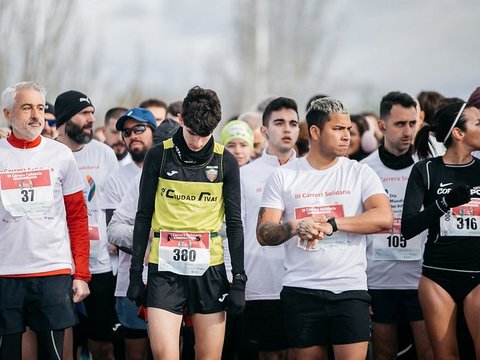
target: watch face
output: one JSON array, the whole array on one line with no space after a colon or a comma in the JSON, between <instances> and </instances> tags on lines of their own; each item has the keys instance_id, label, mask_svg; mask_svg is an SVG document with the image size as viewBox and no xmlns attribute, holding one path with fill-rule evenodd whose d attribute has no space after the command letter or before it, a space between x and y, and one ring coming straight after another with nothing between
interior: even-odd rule
<instances>
[{"instance_id":1,"label":"watch face","mask_svg":"<svg viewBox=\"0 0 480 360\"><path fill-rule=\"evenodd\" d=\"M236 274L233 276L234 280L237 280L245 282L247 281L247 277L246 274Z\"/></svg>"}]
</instances>

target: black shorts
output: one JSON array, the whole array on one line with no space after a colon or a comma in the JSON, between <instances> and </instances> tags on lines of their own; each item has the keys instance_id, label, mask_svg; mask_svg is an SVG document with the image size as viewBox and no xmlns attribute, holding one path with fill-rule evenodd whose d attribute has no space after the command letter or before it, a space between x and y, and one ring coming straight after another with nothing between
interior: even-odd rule
<instances>
[{"instance_id":1,"label":"black shorts","mask_svg":"<svg viewBox=\"0 0 480 360\"><path fill-rule=\"evenodd\" d=\"M347 344L369 341L371 332L369 309L370 297L367 291L358 290L352 291L347 291L337 294L329 291L308 289L292 287L283 287L281 294L282 306L284 311L286 332L289 348L305 348L313 346L321 346Z\"/></svg>"},{"instance_id":2,"label":"black shorts","mask_svg":"<svg viewBox=\"0 0 480 360\"><path fill-rule=\"evenodd\" d=\"M396 324L403 321L407 321L410 322L423 320L423 316L420 305L417 290L369 290L369 294L371 295L372 311L373 311L372 320L374 322L385 324Z\"/></svg>"},{"instance_id":3,"label":"black shorts","mask_svg":"<svg viewBox=\"0 0 480 360\"><path fill-rule=\"evenodd\" d=\"M422 275L428 278L436 283L449 293L449 294L456 303L456 304L461 305L468 294L476 287L480 284L480 273L473 273L450 271L434 269L423 267L422 271Z\"/></svg>"},{"instance_id":4,"label":"black shorts","mask_svg":"<svg viewBox=\"0 0 480 360\"><path fill-rule=\"evenodd\" d=\"M85 306L86 314L85 322L87 337L92 340L101 341L113 341L113 329L117 321L115 306L115 299L114 294L116 282L116 278L112 272L98 274L93 274L89 285L90 291L90 295L83 300Z\"/></svg>"},{"instance_id":5,"label":"black shorts","mask_svg":"<svg viewBox=\"0 0 480 360\"><path fill-rule=\"evenodd\" d=\"M171 272L157 271L159 265L150 263L149 267L147 287L147 307L153 307L163 309L181 315L185 306L189 316L196 313L207 314L220 312L225 310L226 306L226 295L229 291L229 285L224 264L209 267L205 273L201 276L191 276L179 275Z\"/></svg>"},{"instance_id":6,"label":"black shorts","mask_svg":"<svg viewBox=\"0 0 480 360\"><path fill-rule=\"evenodd\" d=\"M65 329L72 326L77 323L77 319L74 304L72 298L72 277L69 275L57 275L51 276L20 278L10 278L0 277L0 335L14 334L24 332L27 325L35 331L45 331Z\"/></svg>"},{"instance_id":7,"label":"black shorts","mask_svg":"<svg viewBox=\"0 0 480 360\"><path fill-rule=\"evenodd\" d=\"M281 300L256 300L254 301L247 301L243 316L243 335L246 346L254 350L267 352L284 350L288 348L288 344L286 339L284 319Z\"/></svg>"}]
</instances>

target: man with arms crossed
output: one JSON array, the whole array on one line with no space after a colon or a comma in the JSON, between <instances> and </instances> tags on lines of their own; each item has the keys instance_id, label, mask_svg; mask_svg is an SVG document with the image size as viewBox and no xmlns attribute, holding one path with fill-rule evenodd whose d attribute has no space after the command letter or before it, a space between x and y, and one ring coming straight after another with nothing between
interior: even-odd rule
<instances>
[{"instance_id":1,"label":"man with arms crossed","mask_svg":"<svg viewBox=\"0 0 480 360\"><path fill-rule=\"evenodd\" d=\"M44 124L45 96L46 92L40 85L30 82L22 82L7 88L2 95L4 116L13 129L8 138L0 140L0 216L2 227L0 234L0 251L2 258L0 265L0 360L21 359L21 346L22 334L28 324L37 336L37 352L40 359L58 359L63 350L64 329L73 326L77 321L73 303L83 300L89 293L88 282L90 278L88 259L89 250L87 213L82 191L83 183L72 154L67 147L53 140L40 136Z\"/></svg>"},{"instance_id":2,"label":"man with arms crossed","mask_svg":"<svg viewBox=\"0 0 480 360\"><path fill-rule=\"evenodd\" d=\"M344 157L349 145L351 121L348 113L340 101L327 97L312 102L306 116L311 140L311 149L307 157L277 169L266 183L258 217L257 237L261 245L277 245L285 243L285 272L281 297L285 318L286 331L292 359L327 359L327 345L332 345L336 359L365 359L370 335L369 296L367 292L366 272L366 243L365 234L381 231L391 227L393 219L390 203L379 178L369 167Z\"/></svg>"},{"instance_id":3,"label":"man with arms crossed","mask_svg":"<svg viewBox=\"0 0 480 360\"><path fill-rule=\"evenodd\" d=\"M369 292L372 298L372 310L373 330L372 339L374 360L396 359L398 350L397 337L397 324L402 321L410 321L418 359L434 359L418 297L418 285L421 274L422 258L426 231L407 241L402 236L400 226L406 185L414 162L412 154L412 142L416 131L417 113L415 100L407 94L398 92L390 92L382 98L380 106L380 116L379 127L384 136L384 144L360 163L370 166L379 176L390 198L394 217L393 227L385 231L367 236L367 280Z\"/></svg>"},{"instance_id":4,"label":"man with arms crossed","mask_svg":"<svg viewBox=\"0 0 480 360\"><path fill-rule=\"evenodd\" d=\"M259 359L269 359L273 357L280 359L285 359L288 346L286 340L284 329L283 316L280 299L281 283L284 271L284 251L282 246L274 247L261 247L256 238L256 227L262 191L266 181L276 168L296 160L296 155L293 149L299 133L299 121L297 105L293 99L280 97L271 101L267 106L263 114L263 126L260 128L268 143L261 156L256 160L240 168L242 204L242 219L244 227L245 249L245 269L249 279L246 289L246 307L244 313L244 337L248 347L260 352Z\"/></svg>"}]
</instances>

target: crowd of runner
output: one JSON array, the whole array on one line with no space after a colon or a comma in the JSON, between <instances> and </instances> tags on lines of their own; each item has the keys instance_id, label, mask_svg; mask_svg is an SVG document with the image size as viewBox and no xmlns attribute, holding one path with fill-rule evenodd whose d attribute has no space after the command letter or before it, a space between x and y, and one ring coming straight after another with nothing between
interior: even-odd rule
<instances>
[{"instance_id":1,"label":"crowd of runner","mask_svg":"<svg viewBox=\"0 0 480 360\"><path fill-rule=\"evenodd\" d=\"M395 90L379 99L379 113L351 114L340 100L322 94L311 97L302 119L295 99L277 96L225 121L216 140L213 134L222 119L221 105L215 91L196 86L190 89L183 100L168 105L159 99L149 99L132 108L116 107L106 111L102 125L96 124L95 102L82 92L71 90L58 95L53 103L46 102L46 90L35 82L20 82L5 89L2 94L3 114L9 126L0 130L0 359L346 359L480 359L480 109L480 87L466 100L446 97L435 91L423 91L415 97Z\"/></svg>"}]
</instances>

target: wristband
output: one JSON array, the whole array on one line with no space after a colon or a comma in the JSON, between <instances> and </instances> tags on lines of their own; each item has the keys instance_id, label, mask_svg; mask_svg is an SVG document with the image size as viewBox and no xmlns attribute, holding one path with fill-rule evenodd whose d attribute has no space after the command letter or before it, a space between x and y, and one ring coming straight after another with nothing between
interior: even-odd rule
<instances>
[{"instance_id":1,"label":"wristband","mask_svg":"<svg viewBox=\"0 0 480 360\"><path fill-rule=\"evenodd\" d=\"M239 281L245 284L246 283L248 279L246 274L244 273L246 272L235 272L235 274L232 270L233 280L233 282L238 281Z\"/></svg>"},{"instance_id":2,"label":"wristband","mask_svg":"<svg viewBox=\"0 0 480 360\"><path fill-rule=\"evenodd\" d=\"M331 217L327 219L327 221L332 227L332 232L329 236L331 235L338 230L337 225L335 219L335 217Z\"/></svg>"}]
</instances>

